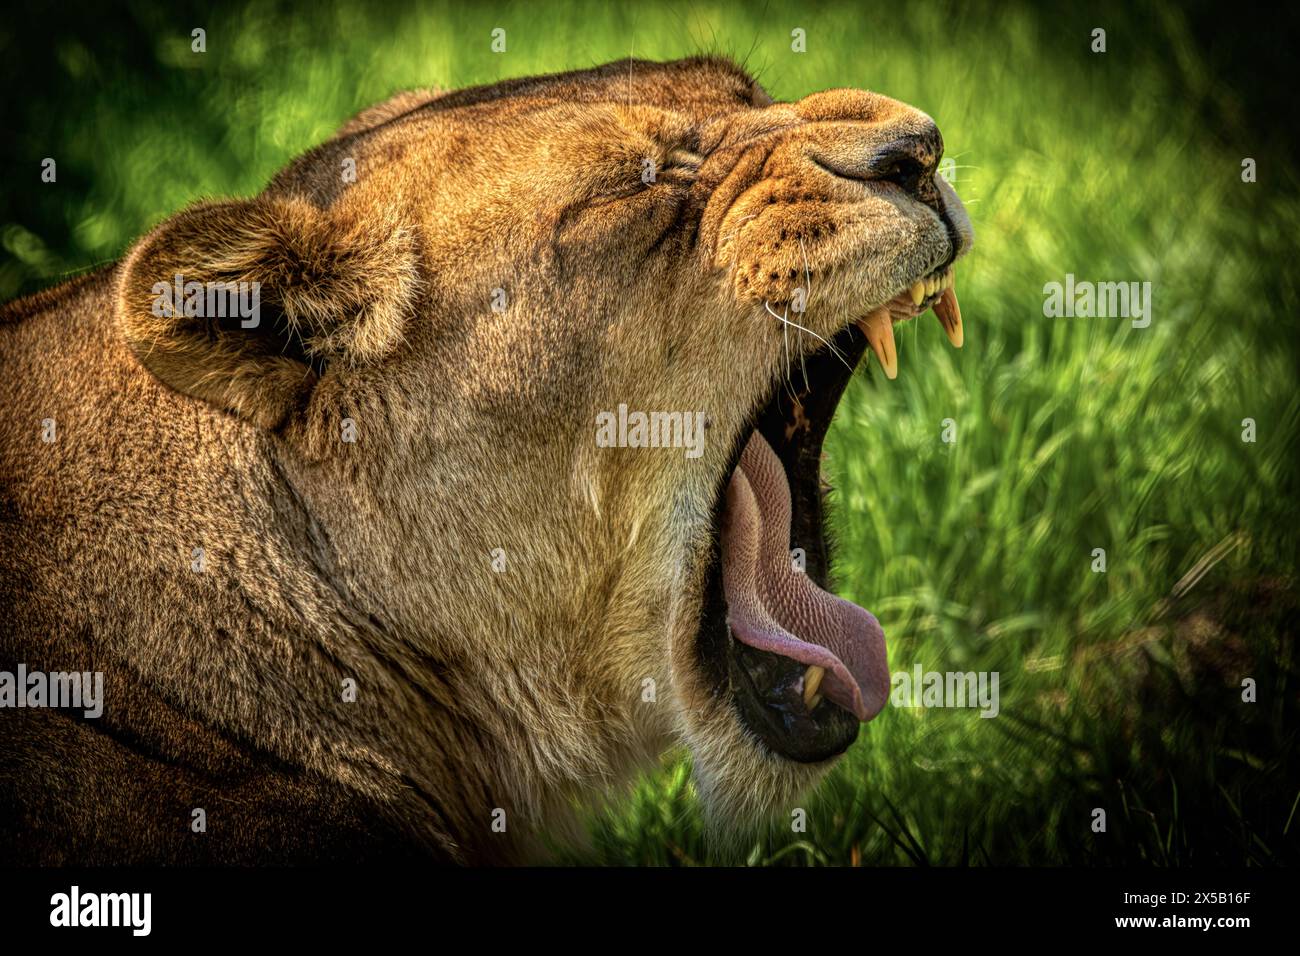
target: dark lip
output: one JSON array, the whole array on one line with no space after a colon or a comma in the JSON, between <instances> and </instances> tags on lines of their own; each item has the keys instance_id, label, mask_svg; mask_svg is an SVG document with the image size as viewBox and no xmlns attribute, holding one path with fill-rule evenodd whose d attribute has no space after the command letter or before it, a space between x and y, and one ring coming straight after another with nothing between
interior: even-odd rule
<instances>
[{"instance_id":1,"label":"dark lip","mask_svg":"<svg viewBox=\"0 0 1300 956\"><path fill-rule=\"evenodd\" d=\"M833 337L831 344L843 360L826 347L805 359L802 368L796 362L790 379L779 382L740 434L715 499L713 542L696 647L701 668L718 695L728 694L741 721L772 753L800 763L818 763L844 752L856 739L860 724L854 715L825 700L810 714L802 703L801 679L806 668L794 660L749 647L731 637L726 621L727 611L722 585L719 533L725 489L744 446L756 428L781 459L790 485L792 501L791 546L805 549L806 571L818 585L827 588L830 558L825 529L825 500L821 485L820 463L824 439L841 397L866 348L866 339L852 324ZM793 396L804 392L804 370L812 391L801 397L809 427L786 435L792 416Z\"/></svg>"}]
</instances>

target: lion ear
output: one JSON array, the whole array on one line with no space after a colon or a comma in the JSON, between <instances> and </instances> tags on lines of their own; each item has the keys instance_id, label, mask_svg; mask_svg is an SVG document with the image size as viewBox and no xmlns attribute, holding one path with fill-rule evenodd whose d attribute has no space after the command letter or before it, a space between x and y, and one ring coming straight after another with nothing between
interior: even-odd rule
<instances>
[{"instance_id":1,"label":"lion ear","mask_svg":"<svg viewBox=\"0 0 1300 956\"><path fill-rule=\"evenodd\" d=\"M118 325L135 356L154 376L171 387L267 428L277 427L305 403L319 377L334 363L356 366L378 362L398 345L420 289L418 257L413 233L385 215L348 218L298 199L259 199L199 204L165 221L134 247L121 267L116 299Z\"/></svg>"}]
</instances>

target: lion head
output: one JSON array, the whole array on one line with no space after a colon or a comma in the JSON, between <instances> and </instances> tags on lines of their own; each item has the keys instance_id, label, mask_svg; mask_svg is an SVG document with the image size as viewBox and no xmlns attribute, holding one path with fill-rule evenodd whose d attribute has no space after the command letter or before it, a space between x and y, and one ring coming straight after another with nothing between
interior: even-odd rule
<instances>
[{"instance_id":1,"label":"lion head","mask_svg":"<svg viewBox=\"0 0 1300 956\"><path fill-rule=\"evenodd\" d=\"M312 532L277 553L294 567L261 570L329 584L298 589L303 630L324 648L360 640L418 693L398 694L384 720L345 725L354 745L377 750L439 799L438 827L465 854L490 844L493 807L535 833L576 796L606 787L677 741L688 746L705 803L723 820L759 817L805 788L885 705L889 684L883 632L870 612L830 594L819 467L823 439L848 378L869 346L889 379L898 374L892 324L934 308L954 346L963 340L951 269L973 241L963 204L936 171L944 143L931 117L877 93L838 88L779 103L731 62L695 57L671 63L635 61L451 92L405 93L356 117L333 139L294 161L255 199L204 203L169 219L138 243L117 273L117 322L137 360L158 380L249 428ZM255 282L261 296L258 321L156 308L160 287Z\"/></svg>"}]
</instances>

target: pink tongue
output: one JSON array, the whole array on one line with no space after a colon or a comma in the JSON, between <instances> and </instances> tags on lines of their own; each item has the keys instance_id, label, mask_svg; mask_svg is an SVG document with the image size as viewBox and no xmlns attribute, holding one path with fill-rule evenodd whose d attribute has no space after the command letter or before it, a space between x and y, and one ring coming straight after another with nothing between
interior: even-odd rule
<instances>
[{"instance_id":1,"label":"pink tongue","mask_svg":"<svg viewBox=\"0 0 1300 956\"><path fill-rule=\"evenodd\" d=\"M783 466L764 438L756 430L745 448L728 487L722 539L722 573L730 627L735 638L752 647L784 656L806 665L819 665L827 670L819 691L864 722L878 714L887 700L890 684L883 630L870 612L823 590L794 566L790 551L791 499Z\"/></svg>"}]
</instances>

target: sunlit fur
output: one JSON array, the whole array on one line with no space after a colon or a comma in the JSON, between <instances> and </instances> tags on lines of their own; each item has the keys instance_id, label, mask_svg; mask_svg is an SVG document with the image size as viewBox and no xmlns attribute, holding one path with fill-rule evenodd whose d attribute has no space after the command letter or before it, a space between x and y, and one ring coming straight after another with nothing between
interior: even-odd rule
<instances>
[{"instance_id":1,"label":"sunlit fur","mask_svg":"<svg viewBox=\"0 0 1300 956\"><path fill-rule=\"evenodd\" d=\"M533 860L578 804L599 799L678 742L690 748L701 793L721 828L783 808L826 768L794 764L763 749L739 723L728 693L705 680L695 648L714 503L745 421L794 357L897 294L951 253L936 212L887 182L836 176L813 158L850 172L885 144L916 136L938 162L938 132L926 115L876 94L836 89L782 105L728 61L696 58L664 65L638 61L457 93L409 93L366 111L248 200L206 202L164 220L112 268L8 307L0 329L0 600L3 659L105 671L108 701L101 734L48 712L5 721L4 758L22 763L35 790L6 773L7 799L33 808L26 855L93 861L349 857L403 846L454 863ZM262 336L151 315L149 289L173 277L261 281L264 313L280 320ZM704 411L710 423L703 451L596 447L595 416L623 404L638 410ZM778 322L799 285L811 289L800 332ZM936 180L948 212L969 244L969 225L953 192ZM187 827L196 805L213 821L201 841ZM44 418L57 420L57 442L39 440ZM341 701L344 679L356 679L358 701ZM505 810L506 833L493 830L494 809ZM190 569L201 546L207 570Z\"/></svg>"}]
</instances>

